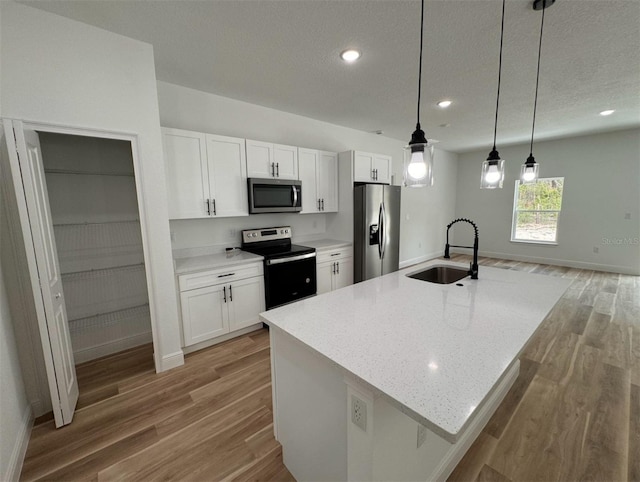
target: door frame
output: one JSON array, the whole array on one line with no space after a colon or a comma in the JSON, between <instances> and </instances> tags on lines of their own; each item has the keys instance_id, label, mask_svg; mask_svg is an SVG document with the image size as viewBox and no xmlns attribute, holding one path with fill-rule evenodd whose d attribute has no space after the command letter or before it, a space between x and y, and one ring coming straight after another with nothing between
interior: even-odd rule
<instances>
[{"instance_id":1,"label":"door frame","mask_svg":"<svg viewBox=\"0 0 640 482\"><path fill-rule=\"evenodd\" d=\"M13 128L24 129L53 133L127 141L130 142L134 169L134 176L139 215L145 267L145 274L148 290L149 304L155 368L156 372L160 372L162 368L162 356L158 337L159 329L156 317L157 310L153 280L151 275L152 267L148 241L149 237L146 221L147 208L143 194L144 190L141 180L143 173L140 157L138 134L129 132L70 126L40 122L26 121L8 118L2 118L5 124L13 133ZM36 308L39 326L45 326L44 308L43 301L36 299ZM31 282L34 283L34 278L31 266L35 267L35 255L32 250L26 249L30 271ZM24 189L22 188L20 193L22 200L18 199L18 205L22 204L26 215L26 203L24 199ZM31 239L31 233L27 227L28 235L27 239ZM52 354L44 354L50 357ZM35 277L37 281L37 270ZM18 172L22 184L21 176Z\"/></svg>"}]
</instances>

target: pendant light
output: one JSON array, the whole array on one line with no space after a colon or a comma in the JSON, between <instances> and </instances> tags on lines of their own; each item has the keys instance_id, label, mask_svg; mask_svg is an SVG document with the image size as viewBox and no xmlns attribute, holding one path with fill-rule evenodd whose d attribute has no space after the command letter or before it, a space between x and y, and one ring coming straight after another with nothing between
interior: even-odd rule
<instances>
[{"instance_id":1,"label":"pendant light","mask_svg":"<svg viewBox=\"0 0 640 482\"><path fill-rule=\"evenodd\" d=\"M494 189L503 187L504 173L504 160L500 156L496 148L497 124L498 120L499 102L501 79L501 71L503 44L505 6L506 0L503 0L501 26L500 43L499 66L496 105L494 131L493 147L487 158L487 160L483 161L481 175L481 189Z\"/></svg>"},{"instance_id":2,"label":"pendant light","mask_svg":"<svg viewBox=\"0 0 640 482\"><path fill-rule=\"evenodd\" d=\"M408 144L404 149L404 181L403 185L409 187L420 187L431 186L433 183L433 151L426 138L425 134L420 125L420 108L423 42L424 18L424 0L421 1L421 23L420 46L419 76L418 83L417 118L416 130L412 134L411 139Z\"/></svg>"},{"instance_id":3,"label":"pendant light","mask_svg":"<svg viewBox=\"0 0 640 482\"><path fill-rule=\"evenodd\" d=\"M531 140L530 145L530 152L529 156L521 167L521 173L520 178L522 183L532 183L537 180L539 172L539 165L537 164L533 155L533 145L536 115L538 91L540 67L541 49L543 32L545 9L549 6L553 4L556 0L535 0L533 4L534 10L542 10L541 24L540 29L539 45L537 65L537 71L534 104Z\"/></svg>"}]
</instances>

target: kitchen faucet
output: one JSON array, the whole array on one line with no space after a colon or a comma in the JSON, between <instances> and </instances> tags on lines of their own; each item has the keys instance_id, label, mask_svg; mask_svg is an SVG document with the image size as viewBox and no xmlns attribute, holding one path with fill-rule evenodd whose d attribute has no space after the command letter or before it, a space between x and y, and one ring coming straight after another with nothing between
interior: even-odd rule
<instances>
[{"instance_id":1,"label":"kitchen faucet","mask_svg":"<svg viewBox=\"0 0 640 482\"><path fill-rule=\"evenodd\" d=\"M472 221L468 219L464 218L458 218L453 221L447 225L446 242L444 258L450 258L449 250L450 246L461 248L473 248L473 261L470 265L469 274L471 275L471 279L478 279L478 229L476 224ZM473 246L449 245L449 230L452 226L459 222L466 222L472 225L475 233Z\"/></svg>"}]
</instances>

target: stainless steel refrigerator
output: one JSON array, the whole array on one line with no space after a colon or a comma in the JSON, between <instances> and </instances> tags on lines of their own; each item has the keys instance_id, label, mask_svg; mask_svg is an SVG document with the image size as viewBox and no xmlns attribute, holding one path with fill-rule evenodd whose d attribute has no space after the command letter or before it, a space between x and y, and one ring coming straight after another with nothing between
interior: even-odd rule
<instances>
[{"instance_id":1,"label":"stainless steel refrigerator","mask_svg":"<svg viewBox=\"0 0 640 482\"><path fill-rule=\"evenodd\" d=\"M393 186L378 184L363 184L355 186L354 191L354 282L359 282L399 270L399 247L401 188L397 186Z\"/></svg>"}]
</instances>

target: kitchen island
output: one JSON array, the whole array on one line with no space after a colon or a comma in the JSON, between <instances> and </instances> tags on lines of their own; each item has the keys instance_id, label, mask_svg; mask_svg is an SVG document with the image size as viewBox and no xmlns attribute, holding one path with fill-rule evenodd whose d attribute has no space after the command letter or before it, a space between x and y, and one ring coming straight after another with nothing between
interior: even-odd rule
<instances>
[{"instance_id":1,"label":"kitchen island","mask_svg":"<svg viewBox=\"0 0 640 482\"><path fill-rule=\"evenodd\" d=\"M412 279L405 276L434 265L467 266L435 260L261 314L261 319L270 326L275 437L282 445L285 464L297 480L445 480L499 405L518 375L518 356L539 325L570 284L570 280L509 270L481 267L478 281L465 278L457 283L442 285Z\"/></svg>"}]
</instances>

